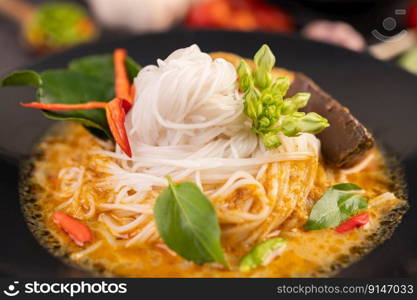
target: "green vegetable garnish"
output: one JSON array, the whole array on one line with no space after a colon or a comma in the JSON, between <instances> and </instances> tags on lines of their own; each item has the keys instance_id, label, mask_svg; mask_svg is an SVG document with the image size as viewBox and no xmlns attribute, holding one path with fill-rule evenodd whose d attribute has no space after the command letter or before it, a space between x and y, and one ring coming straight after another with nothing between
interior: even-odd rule
<instances>
[{"instance_id":1,"label":"green vegetable garnish","mask_svg":"<svg viewBox=\"0 0 417 300\"><path fill-rule=\"evenodd\" d=\"M211 202L195 183L187 182L176 184L168 177L169 185L157 198L154 210L156 224L160 235L168 247L184 258L199 264L210 262L218 262L227 266L227 263L220 242L220 229L215 210Z\"/></svg>"},{"instance_id":2,"label":"green vegetable garnish","mask_svg":"<svg viewBox=\"0 0 417 300\"><path fill-rule=\"evenodd\" d=\"M239 78L239 88L244 94L244 112L252 121L252 130L260 136L266 148L271 149L277 148L281 143L277 134L280 132L288 136L294 137L302 133L309 133L316 134L329 126L328 120L313 112L307 113L297 111L307 105L310 95L309 93L297 93L293 97L285 98L290 85L288 78L284 77L273 78L272 73L275 63L275 57L267 45L263 45L255 55L254 60L256 67L253 71L248 64L242 59L239 65L237 71Z\"/></svg>"},{"instance_id":3,"label":"green vegetable garnish","mask_svg":"<svg viewBox=\"0 0 417 300\"><path fill-rule=\"evenodd\" d=\"M304 228L310 230L315 230L336 227L360 211L366 209L368 200L357 192L363 190L358 186L351 183L342 183L333 186L315 203L310 214L308 221L304 224Z\"/></svg>"},{"instance_id":4,"label":"green vegetable garnish","mask_svg":"<svg viewBox=\"0 0 417 300\"><path fill-rule=\"evenodd\" d=\"M409 50L405 52L406 53L402 55L399 61L400 65L410 72L417 74L417 47L414 47Z\"/></svg>"},{"instance_id":5,"label":"green vegetable garnish","mask_svg":"<svg viewBox=\"0 0 417 300\"><path fill-rule=\"evenodd\" d=\"M92 21L89 17L87 11L81 6L75 3L68 2L52 3L42 4L36 11L34 15L26 26L25 33L27 39L31 45L41 49L51 49L64 48L85 42L90 40L96 36L97 32L96 28Z\"/></svg>"},{"instance_id":6,"label":"green vegetable garnish","mask_svg":"<svg viewBox=\"0 0 417 300\"><path fill-rule=\"evenodd\" d=\"M89 56L74 60L69 63L69 69L53 70L45 71L38 73L34 71L26 70L14 72L4 78L0 82L0 86L15 86L30 85L38 88L37 93L37 101L43 103L75 104L86 103L92 101L107 102L114 98L115 93L114 88L114 70L112 54L97 55ZM104 110L100 109L94 109L92 110L56 111L43 111L44 115L49 118L59 120L72 120L80 122L89 129L94 134L100 137L104 137L113 138L108 127L106 116ZM126 68L128 72L131 82L141 69L130 57L126 61Z\"/></svg>"},{"instance_id":7,"label":"green vegetable garnish","mask_svg":"<svg viewBox=\"0 0 417 300\"><path fill-rule=\"evenodd\" d=\"M239 270L242 272L247 272L259 266L262 266L267 264L275 258L282 251L286 244L286 240L282 238L274 238L263 242L257 245L246 255L242 259L239 266Z\"/></svg>"},{"instance_id":8,"label":"green vegetable garnish","mask_svg":"<svg viewBox=\"0 0 417 300\"><path fill-rule=\"evenodd\" d=\"M69 64L68 68L71 70L77 71L93 76L97 77L103 80L109 81L109 79L114 87L114 63L112 54L103 54L101 55L93 55L87 56L72 60ZM127 56L125 64L129 79L131 83L138 73L141 68L131 57Z\"/></svg>"}]
</instances>

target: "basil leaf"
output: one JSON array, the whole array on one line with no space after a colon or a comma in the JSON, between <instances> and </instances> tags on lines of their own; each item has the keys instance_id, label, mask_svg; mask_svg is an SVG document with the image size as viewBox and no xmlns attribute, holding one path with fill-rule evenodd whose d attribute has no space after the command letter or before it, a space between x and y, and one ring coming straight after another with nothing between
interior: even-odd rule
<instances>
[{"instance_id":1,"label":"basil leaf","mask_svg":"<svg viewBox=\"0 0 417 300\"><path fill-rule=\"evenodd\" d=\"M106 102L114 98L114 88L112 83L108 81L104 81L87 74L70 70L54 70L41 72L42 85L38 90L37 97L39 102L46 103L56 103L71 104L86 103L92 101ZM55 111L44 111L45 115L53 119L64 120L71 120L80 121L85 125L103 130L108 137L112 136L108 127L105 111L101 109L95 109L93 110Z\"/></svg>"},{"instance_id":2,"label":"basil leaf","mask_svg":"<svg viewBox=\"0 0 417 300\"><path fill-rule=\"evenodd\" d=\"M128 55L126 58L125 65L126 63L126 68L128 75L130 81L133 82L133 81L139 72L142 68L139 64L135 63L137 62L130 57Z\"/></svg>"},{"instance_id":3,"label":"basil leaf","mask_svg":"<svg viewBox=\"0 0 417 300\"><path fill-rule=\"evenodd\" d=\"M168 246L170 248L184 258L199 264L215 261L227 265L220 241L220 227L217 219L215 210L211 202L195 184L190 182L175 184L169 180L169 185L158 197L155 205L154 212L156 223L160 236Z\"/></svg>"},{"instance_id":4,"label":"basil leaf","mask_svg":"<svg viewBox=\"0 0 417 300\"><path fill-rule=\"evenodd\" d=\"M16 71L5 77L1 80L0 85L5 87L8 86L14 86L31 85L35 87L40 87L42 83L42 79L38 73L30 70L23 70L21 71Z\"/></svg>"},{"instance_id":5,"label":"basil leaf","mask_svg":"<svg viewBox=\"0 0 417 300\"><path fill-rule=\"evenodd\" d=\"M367 208L367 199L360 195L356 194L348 194L341 197L338 202L338 206L339 206L342 217L342 222L346 220L359 211Z\"/></svg>"},{"instance_id":6,"label":"basil leaf","mask_svg":"<svg viewBox=\"0 0 417 300\"><path fill-rule=\"evenodd\" d=\"M332 187L334 189L342 191L357 191L362 190L362 188L355 184L351 183L340 183L342 184L337 184Z\"/></svg>"},{"instance_id":7,"label":"basil leaf","mask_svg":"<svg viewBox=\"0 0 417 300\"><path fill-rule=\"evenodd\" d=\"M238 269L242 272L246 272L251 270L259 266L264 265L271 261L278 255L279 255L286 245L286 240L282 238L272 238L257 245L246 255L242 258Z\"/></svg>"},{"instance_id":8,"label":"basil leaf","mask_svg":"<svg viewBox=\"0 0 417 300\"><path fill-rule=\"evenodd\" d=\"M89 75L97 77L110 82L114 83L114 71L113 54L103 54L101 55L93 55L84 57L70 61L69 68L71 70L82 72ZM130 82L133 82L133 80L137 75L140 70L140 66L131 58L127 57L125 62Z\"/></svg>"},{"instance_id":9,"label":"basil leaf","mask_svg":"<svg viewBox=\"0 0 417 300\"><path fill-rule=\"evenodd\" d=\"M71 70L81 72L87 74L91 76L97 77L106 81L113 82L114 78L114 70L112 56L110 53L105 55L96 55L88 56L72 60L67 67Z\"/></svg>"},{"instance_id":10,"label":"basil leaf","mask_svg":"<svg viewBox=\"0 0 417 300\"><path fill-rule=\"evenodd\" d=\"M44 110L43 112L44 116L48 118L53 120L66 121L72 121L77 122L81 124L92 134L96 136L101 139L113 139L113 137L108 127L100 125L100 124L82 117L73 117L61 116L54 113L56 112L48 111Z\"/></svg>"},{"instance_id":11,"label":"basil leaf","mask_svg":"<svg viewBox=\"0 0 417 300\"><path fill-rule=\"evenodd\" d=\"M336 227L353 215L359 211L367 208L367 199L355 192L362 189L358 186L350 183L341 183L333 186L315 203L310 214L308 221L304 225L304 229L313 230Z\"/></svg>"}]
</instances>

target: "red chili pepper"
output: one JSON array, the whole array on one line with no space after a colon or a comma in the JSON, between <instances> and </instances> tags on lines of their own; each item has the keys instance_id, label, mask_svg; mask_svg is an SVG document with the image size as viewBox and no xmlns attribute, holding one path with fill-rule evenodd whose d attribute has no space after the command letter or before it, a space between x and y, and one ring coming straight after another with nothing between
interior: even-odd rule
<instances>
[{"instance_id":1,"label":"red chili pepper","mask_svg":"<svg viewBox=\"0 0 417 300\"><path fill-rule=\"evenodd\" d=\"M136 87L134 83L131 85L130 95L131 95L132 102L133 102L136 96Z\"/></svg>"},{"instance_id":2,"label":"red chili pepper","mask_svg":"<svg viewBox=\"0 0 417 300\"><path fill-rule=\"evenodd\" d=\"M92 241L92 235L90 230L88 226L75 219L60 211L57 211L52 215L54 223L61 227L78 246L82 246L86 243Z\"/></svg>"},{"instance_id":3,"label":"red chili pepper","mask_svg":"<svg viewBox=\"0 0 417 300\"><path fill-rule=\"evenodd\" d=\"M116 98L124 99L131 103L132 103L131 92L131 88L125 63L127 55L127 51L124 49L115 49L113 57L114 63L115 85L115 92Z\"/></svg>"},{"instance_id":4,"label":"red chili pepper","mask_svg":"<svg viewBox=\"0 0 417 300\"><path fill-rule=\"evenodd\" d=\"M115 90L116 98L109 102L106 107L106 114L109 127L116 142L121 148L124 153L130 157L132 156L131 149L124 123L126 114L131 108L135 94L135 84L130 84L126 67L126 63L127 51L124 49L115 49L113 57L114 63L115 85Z\"/></svg>"},{"instance_id":5,"label":"red chili pepper","mask_svg":"<svg viewBox=\"0 0 417 300\"><path fill-rule=\"evenodd\" d=\"M126 114L131 108L131 103L123 99L119 98L116 98L106 104L106 114L109 127L116 142L127 156L132 157L132 153L127 134L125 127L125 118Z\"/></svg>"},{"instance_id":6,"label":"red chili pepper","mask_svg":"<svg viewBox=\"0 0 417 300\"><path fill-rule=\"evenodd\" d=\"M104 109L105 108L107 103L105 102L91 102L80 104L69 104L49 103L32 102L30 103L20 103L21 106L39 109L48 110L64 111L69 110L81 110L96 109L100 108Z\"/></svg>"},{"instance_id":7,"label":"red chili pepper","mask_svg":"<svg viewBox=\"0 0 417 300\"><path fill-rule=\"evenodd\" d=\"M338 226L335 230L339 233L343 233L348 232L358 227L360 227L368 223L369 221L369 214L366 212L357 215L349 219L343 223Z\"/></svg>"},{"instance_id":8,"label":"red chili pepper","mask_svg":"<svg viewBox=\"0 0 417 300\"><path fill-rule=\"evenodd\" d=\"M70 110L96 109L100 108L106 110L106 115L109 127L115 140L126 154L131 158L131 150L126 131L124 126L125 118L126 113L131 109L131 103L126 100L118 98L116 98L108 103L102 102L90 102L82 104L75 104L41 103L37 102L27 103L21 103L22 106L27 107L39 109L65 111Z\"/></svg>"}]
</instances>

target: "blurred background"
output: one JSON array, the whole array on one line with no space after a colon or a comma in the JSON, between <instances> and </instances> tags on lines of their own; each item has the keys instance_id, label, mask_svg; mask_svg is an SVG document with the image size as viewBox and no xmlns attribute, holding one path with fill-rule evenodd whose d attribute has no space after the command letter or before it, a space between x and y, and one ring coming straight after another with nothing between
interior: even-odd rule
<instances>
[{"instance_id":1,"label":"blurred background","mask_svg":"<svg viewBox=\"0 0 417 300\"><path fill-rule=\"evenodd\" d=\"M0 70L2 74L44 56L49 55L80 44L109 39L121 39L130 35L154 32L198 29L219 30L258 31L273 32L279 34L295 34L348 48L352 50L367 53L380 59L393 61L410 71L417 74L417 36L414 32L417 27L417 0L116 0L0 0L0 43L1 47Z\"/></svg>"}]
</instances>

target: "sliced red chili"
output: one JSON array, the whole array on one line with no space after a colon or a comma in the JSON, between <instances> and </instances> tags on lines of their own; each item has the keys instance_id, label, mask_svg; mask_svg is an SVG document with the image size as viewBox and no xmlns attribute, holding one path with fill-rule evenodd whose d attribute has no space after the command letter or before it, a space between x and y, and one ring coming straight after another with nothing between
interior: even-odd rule
<instances>
[{"instance_id":1,"label":"sliced red chili","mask_svg":"<svg viewBox=\"0 0 417 300\"><path fill-rule=\"evenodd\" d=\"M116 142L129 157L131 157L131 151L130 146L124 124L126 114L130 109L132 105L127 100L116 98L111 101L107 103L101 102L90 102L82 104L57 104L33 102L31 103L21 103L22 106L27 107L46 110L57 110L61 111L70 110L98 109L98 108L106 110L106 115L109 127Z\"/></svg>"},{"instance_id":2,"label":"sliced red chili","mask_svg":"<svg viewBox=\"0 0 417 300\"><path fill-rule=\"evenodd\" d=\"M343 223L338 226L335 230L339 233L343 233L348 232L354 229L362 226L368 223L369 221L369 214L366 212L357 215L349 219Z\"/></svg>"},{"instance_id":3,"label":"sliced red chili","mask_svg":"<svg viewBox=\"0 0 417 300\"><path fill-rule=\"evenodd\" d=\"M134 83L131 85L130 96L131 94L132 103L135 99L136 95L136 87Z\"/></svg>"},{"instance_id":4,"label":"sliced red chili","mask_svg":"<svg viewBox=\"0 0 417 300\"><path fill-rule=\"evenodd\" d=\"M90 230L88 226L77 220L60 211L57 211L52 215L54 223L55 223L66 232L69 236L78 246L82 246L86 243L92 241L92 235Z\"/></svg>"},{"instance_id":5,"label":"sliced red chili","mask_svg":"<svg viewBox=\"0 0 417 300\"><path fill-rule=\"evenodd\" d=\"M119 98L116 98L106 104L106 114L109 127L116 142L127 156L132 157L132 153L127 134L125 127L125 119L126 113L131 109L131 103L123 99Z\"/></svg>"},{"instance_id":6,"label":"sliced red chili","mask_svg":"<svg viewBox=\"0 0 417 300\"><path fill-rule=\"evenodd\" d=\"M115 92L116 98L121 98L126 100L132 104L131 92L130 91L131 88L126 67L126 63L127 51L124 49L115 49L113 57L114 63L115 85Z\"/></svg>"},{"instance_id":7,"label":"sliced red chili","mask_svg":"<svg viewBox=\"0 0 417 300\"><path fill-rule=\"evenodd\" d=\"M107 103L105 102L96 102L92 101L92 102L83 103L79 104L71 104L49 103L34 102L28 103L20 103L21 106L39 109L48 110L64 111L67 110L83 110L105 108Z\"/></svg>"}]
</instances>

